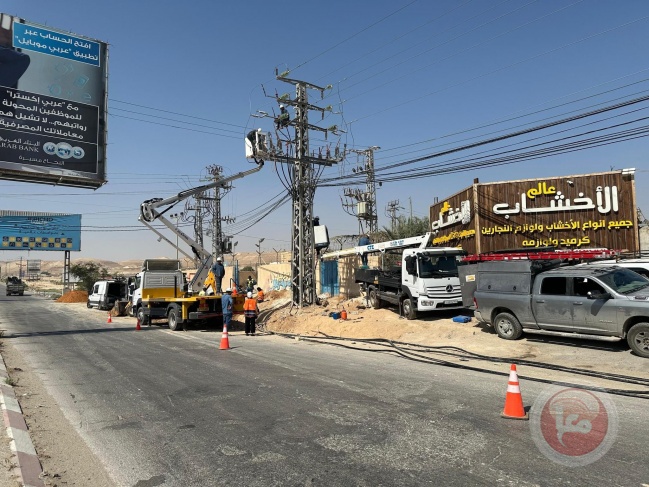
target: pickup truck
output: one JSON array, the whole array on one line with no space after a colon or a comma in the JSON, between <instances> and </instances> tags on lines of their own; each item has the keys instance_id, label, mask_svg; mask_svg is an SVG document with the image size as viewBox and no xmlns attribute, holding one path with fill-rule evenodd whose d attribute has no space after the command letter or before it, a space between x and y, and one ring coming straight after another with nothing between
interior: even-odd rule
<instances>
[{"instance_id":1,"label":"pickup truck","mask_svg":"<svg viewBox=\"0 0 649 487\"><path fill-rule=\"evenodd\" d=\"M499 337L509 340L518 339L525 332L613 341L626 339L633 352L642 357L649 358L649 279L623 267L592 264L585 266L560 266L559 262L519 261L495 261L469 265L461 273L463 288L466 281L473 290L474 315L477 319L493 326Z\"/></svg>"},{"instance_id":2,"label":"pickup truck","mask_svg":"<svg viewBox=\"0 0 649 487\"><path fill-rule=\"evenodd\" d=\"M24 293L26 286L20 278L13 276L7 278L6 283L6 295L8 296L14 294L22 296Z\"/></svg>"}]
</instances>

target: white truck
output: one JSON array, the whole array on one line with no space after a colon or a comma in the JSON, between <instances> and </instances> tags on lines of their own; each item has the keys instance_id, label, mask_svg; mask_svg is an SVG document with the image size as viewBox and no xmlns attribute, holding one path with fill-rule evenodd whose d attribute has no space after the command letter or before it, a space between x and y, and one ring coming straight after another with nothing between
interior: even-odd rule
<instances>
[{"instance_id":1,"label":"white truck","mask_svg":"<svg viewBox=\"0 0 649 487\"><path fill-rule=\"evenodd\" d=\"M355 282L360 284L362 291L372 306L377 309L388 303L397 305L407 319L416 319L418 312L434 311L463 308L460 284L458 276L458 264L466 253L463 249L452 247L429 247L431 232L425 235L376 243L327 253L322 256L322 260L335 259L345 256L397 251L401 255L399 265L386 269L371 269L364 266L355 270Z\"/></svg>"}]
</instances>

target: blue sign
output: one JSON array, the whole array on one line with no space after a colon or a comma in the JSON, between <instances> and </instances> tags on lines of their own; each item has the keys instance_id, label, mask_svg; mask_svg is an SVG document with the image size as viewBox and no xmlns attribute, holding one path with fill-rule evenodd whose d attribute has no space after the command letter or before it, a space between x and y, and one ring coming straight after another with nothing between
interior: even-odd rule
<instances>
[{"instance_id":1,"label":"blue sign","mask_svg":"<svg viewBox=\"0 0 649 487\"><path fill-rule=\"evenodd\" d=\"M59 215L46 213L31 215L8 215L4 213L0 218L0 250L30 250L81 251L81 215Z\"/></svg>"},{"instance_id":2,"label":"blue sign","mask_svg":"<svg viewBox=\"0 0 649 487\"><path fill-rule=\"evenodd\" d=\"M96 66L100 66L100 44L89 40L38 27L28 24L15 22L13 26L13 46L21 49L53 55L63 58L81 62Z\"/></svg>"}]
</instances>

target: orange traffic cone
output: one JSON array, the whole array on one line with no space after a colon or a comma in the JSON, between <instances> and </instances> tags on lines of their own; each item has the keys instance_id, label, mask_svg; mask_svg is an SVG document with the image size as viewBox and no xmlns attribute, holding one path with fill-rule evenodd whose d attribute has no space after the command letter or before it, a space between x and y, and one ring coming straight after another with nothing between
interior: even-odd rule
<instances>
[{"instance_id":1,"label":"orange traffic cone","mask_svg":"<svg viewBox=\"0 0 649 487\"><path fill-rule=\"evenodd\" d=\"M222 350L226 350L230 349L229 342L227 327L228 326L224 324L222 336L219 349Z\"/></svg>"},{"instance_id":2,"label":"orange traffic cone","mask_svg":"<svg viewBox=\"0 0 649 487\"><path fill-rule=\"evenodd\" d=\"M528 414L525 412L517 374L516 365L512 364L511 366L507 389L505 405L501 415L503 418L527 420L529 419Z\"/></svg>"},{"instance_id":3,"label":"orange traffic cone","mask_svg":"<svg viewBox=\"0 0 649 487\"><path fill-rule=\"evenodd\" d=\"M136 330L141 330L141 324L139 319L137 319L136 328Z\"/></svg>"},{"instance_id":4,"label":"orange traffic cone","mask_svg":"<svg viewBox=\"0 0 649 487\"><path fill-rule=\"evenodd\" d=\"M108 316L107 323L112 323L112 318L110 313L109 311Z\"/></svg>"}]
</instances>

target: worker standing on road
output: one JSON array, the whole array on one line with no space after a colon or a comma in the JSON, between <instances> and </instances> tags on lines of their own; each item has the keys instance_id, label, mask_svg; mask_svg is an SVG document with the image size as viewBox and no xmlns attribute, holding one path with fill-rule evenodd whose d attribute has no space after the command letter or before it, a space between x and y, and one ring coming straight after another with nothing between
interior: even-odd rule
<instances>
[{"instance_id":1,"label":"worker standing on road","mask_svg":"<svg viewBox=\"0 0 649 487\"><path fill-rule=\"evenodd\" d=\"M222 281L225 274L225 269L221 257L217 257L216 261L212 267L212 271L214 275L216 284L216 288L215 293L222 293Z\"/></svg>"},{"instance_id":2,"label":"worker standing on road","mask_svg":"<svg viewBox=\"0 0 649 487\"><path fill-rule=\"evenodd\" d=\"M265 297L264 293L261 287L257 287L257 302L263 302Z\"/></svg>"},{"instance_id":3,"label":"worker standing on road","mask_svg":"<svg viewBox=\"0 0 649 487\"><path fill-rule=\"evenodd\" d=\"M228 327L232 318L233 314L233 301L231 296L232 290L231 288L227 288L221 298L223 321L225 327Z\"/></svg>"},{"instance_id":4,"label":"worker standing on road","mask_svg":"<svg viewBox=\"0 0 649 487\"><path fill-rule=\"evenodd\" d=\"M257 301L253 297L252 292L248 292L244 304L245 328L245 332L246 336L255 336L256 328L256 318L259 311L257 305Z\"/></svg>"},{"instance_id":5,"label":"worker standing on road","mask_svg":"<svg viewBox=\"0 0 649 487\"><path fill-rule=\"evenodd\" d=\"M365 234L360 238L358 246L366 246L371 244L371 242L369 234ZM361 260L362 266L368 266L368 255L366 252L362 252L364 253L361 253Z\"/></svg>"}]
</instances>

